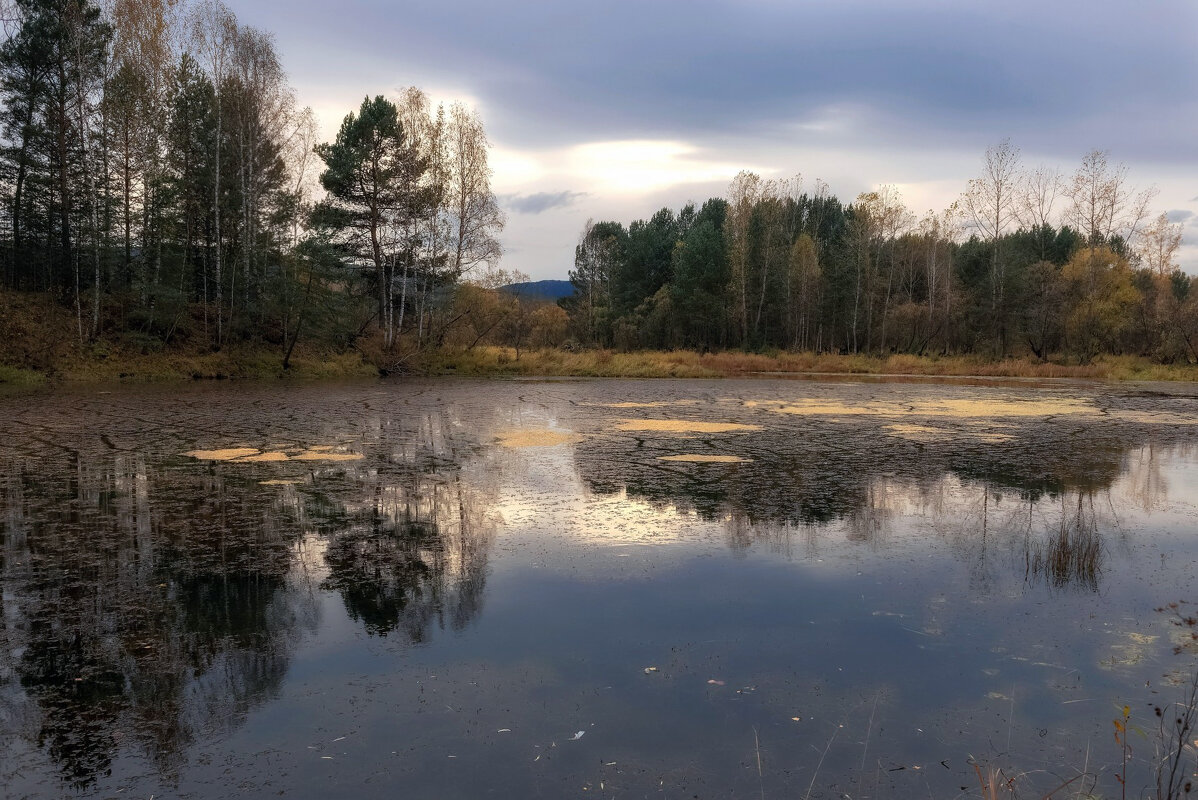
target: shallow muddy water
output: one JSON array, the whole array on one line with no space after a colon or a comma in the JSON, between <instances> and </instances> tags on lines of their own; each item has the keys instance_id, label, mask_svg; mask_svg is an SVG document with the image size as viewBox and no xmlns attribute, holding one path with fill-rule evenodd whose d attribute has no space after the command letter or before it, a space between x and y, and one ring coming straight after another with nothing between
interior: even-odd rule
<instances>
[{"instance_id":1,"label":"shallow muddy water","mask_svg":"<svg viewBox=\"0 0 1198 800\"><path fill-rule=\"evenodd\" d=\"M344 385L159 387L0 396L0 797L646 797L977 797L976 764L1002 768L1030 796L1086 772L1071 788L1116 795L1120 756L1111 725L1124 706L1151 735L1154 708L1179 696L1198 654L1162 605L1198 599L1198 390L1194 387L785 381L470 381L445 379ZM1150 782L1147 738L1129 768L1129 794Z\"/></svg>"}]
</instances>

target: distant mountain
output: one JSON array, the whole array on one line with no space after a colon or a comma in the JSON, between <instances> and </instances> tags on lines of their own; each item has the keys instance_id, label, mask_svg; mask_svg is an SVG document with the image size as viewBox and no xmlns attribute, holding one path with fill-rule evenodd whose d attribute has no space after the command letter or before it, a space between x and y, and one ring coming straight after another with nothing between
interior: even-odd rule
<instances>
[{"instance_id":1,"label":"distant mountain","mask_svg":"<svg viewBox=\"0 0 1198 800\"><path fill-rule=\"evenodd\" d=\"M568 280L542 280L540 281L511 284L501 287L501 290L524 297L536 297L554 301L570 296L574 293L574 285Z\"/></svg>"}]
</instances>

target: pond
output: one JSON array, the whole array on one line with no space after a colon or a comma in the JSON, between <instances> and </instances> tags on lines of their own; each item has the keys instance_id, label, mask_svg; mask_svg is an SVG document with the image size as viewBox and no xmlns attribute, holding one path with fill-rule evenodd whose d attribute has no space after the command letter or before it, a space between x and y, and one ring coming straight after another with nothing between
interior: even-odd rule
<instances>
[{"instance_id":1,"label":"pond","mask_svg":"<svg viewBox=\"0 0 1198 800\"><path fill-rule=\"evenodd\" d=\"M1053 383L742 380L695 381L424 379L353 384L124 387L0 395L0 795L7 797L596 797L974 797L991 769L1031 796L1080 776L1067 791L1116 795L1124 767L1113 724L1127 707L1132 725L1129 794L1150 784L1157 708L1181 698L1198 661L1184 618L1198 599L1198 402L1195 387Z\"/></svg>"}]
</instances>

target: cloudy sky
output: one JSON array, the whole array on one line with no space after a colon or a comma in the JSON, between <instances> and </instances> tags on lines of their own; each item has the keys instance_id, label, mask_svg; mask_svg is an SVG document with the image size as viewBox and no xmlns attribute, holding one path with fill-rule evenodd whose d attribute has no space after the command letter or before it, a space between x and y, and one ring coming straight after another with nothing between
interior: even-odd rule
<instances>
[{"instance_id":1,"label":"cloudy sky","mask_svg":"<svg viewBox=\"0 0 1198 800\"><path fill-rule=\"evenodd\" d=\"M1182 264L1198 274L1198 3L1193 0L682 0L529 1L459 0L226 0L242 22L272 32L301 103L314 107L330 139L342 117L368 94L394 94L399 87L416 85L436 100L463 100L479 108L493 143L494 188L508 212L503 266L539 278L564 278L572 265L573 247L587 218L627 221L724 192L737 171L748 168L770 178L801 174L809 187L822 178L845 201L880 184L895 184L915 213L947 207L978 171L985 148L1009 136L1027 166L1050 165L1070 174L1087 150L1108 149L1112 161L1126 163L1132 184L1159 187L1155 209L1187 225Z\"/></svg>"}]
</instances>

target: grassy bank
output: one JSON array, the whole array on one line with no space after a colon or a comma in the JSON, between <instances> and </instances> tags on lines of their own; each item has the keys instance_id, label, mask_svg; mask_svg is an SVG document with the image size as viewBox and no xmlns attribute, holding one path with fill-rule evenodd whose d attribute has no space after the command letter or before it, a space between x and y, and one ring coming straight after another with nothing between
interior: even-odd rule
<instances>
[{"instance_id":1,"label":"grassy bank","mask_svg":"<svg viewBox=\"0 0 1198 800\"><path fill-rule=\"evenodd\" d=\"M168 347L134 330L107 335L98 341L80 343L75 313L46 295L0 292L0 386L34 386L47 382L135 382L210 379L330 379L377 376L382 364L395 363L395 354L383 352L379 337L365 337L356 349L340 350L302 340L293 354L289 371L282 368L282 344L260 341L228 346L215 353L199 343L175 342ZM645 378L668 377L731 377L770 374L908 375L913 376L985 376L1007 378L1198 381L1198 366L1157 364L1143 358L1106 356L1089 365L1039 361L1026 358L994 360L973 356L878 356L799 353L754 354L736 351L702 354L689 351L647 351L623 353L606 350L570 351L552 348L516 351L509 348L486 346L469 349L442 349L404 360L406 370L415 374L479 376L560 376Z\"/></svg>"},{"instance_id":2,"label":"grassy bank","mask_svg":"<svg viewBox=\"0 0 1198 800\"><path fill-rule=\"evenodd\" d=\"M888 357L802 353L759 354L735 352L701 354L687 351L649 351L622 353L605 350L571 352L555 349L521 351L518 359L511 348L483 347L467 351L432 353L417 366L420 371L434 374L522 376L663 377L734 377L774 373L793 374L895 375L918 376L977 376L1003 378L1198 381L1198 366L1158 365L1146 359L1124 356L1106 356L1089 365L1074 365L1025 359L993 360L969 356L928 356L894 355Z\"/></svg>"},{"instance_id":3,"label":"grassy bank","mask_svg":"<svg viewBox=\"0 0 1198 800\"><path fill-rule=\"evenodd\" d=\"M1057 378L1112 380L1198 381L1198 366L1159 365L1133 356L1105 357L1088 366L1018 359L992 360L966 356L939 357L843 355L796 353L769 355L735 352L701 354L687 351L651 351L624 353L602 350L573 352L558 349L522 350L518 359L511 348L481 347L466 351L435 350L408 362L409 374L490 377L549 376L637 378L711 378L801 374L1052 379ZM35 368L0 365L0 385L35 386L45 383L149 382L222 379L334 379L378 376L379 370L370 358L355 350L340 352L296 351L289 370L283 370L281 354L273 347L245 345L229 347L219 352L160 351L144 353L95 343L60 354L52 363Z\"/></svg>"},{"instance_id":4,"label":"grassy bank","mask_svg":"<svg viewBox=\"0 0 1198 800\"><path fill-rule=\"evenodd\" d=\"M292 355L290 370L283 370L283 345L259 341L232 345L215 352L200 343L177 342L165 347L160 341L136 331L108 332L98 340L80 342L78 321L72 311L45 294L0 292L0 386L34 386L50 382L137 382L209 379L273 379L277 378L328 379L378 375L378 370L358 352L316 347L302 340Z\"/></svg>"}]
</instances>

